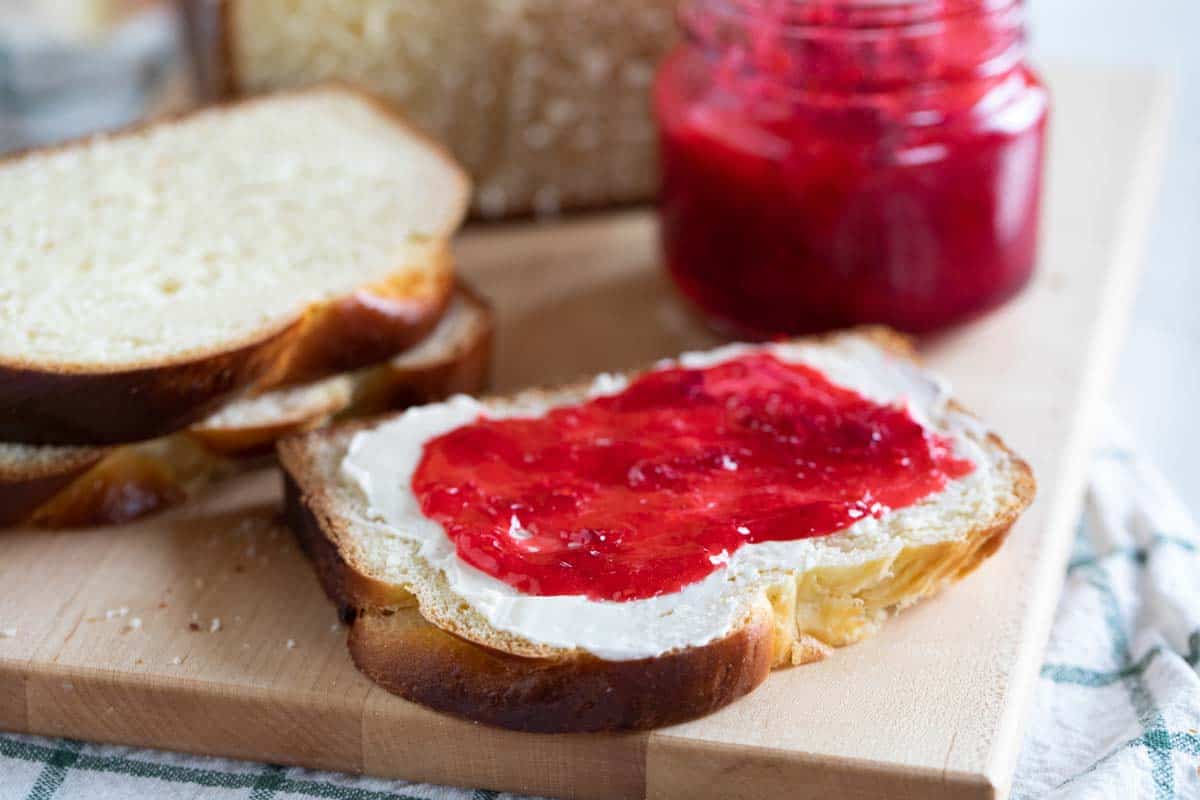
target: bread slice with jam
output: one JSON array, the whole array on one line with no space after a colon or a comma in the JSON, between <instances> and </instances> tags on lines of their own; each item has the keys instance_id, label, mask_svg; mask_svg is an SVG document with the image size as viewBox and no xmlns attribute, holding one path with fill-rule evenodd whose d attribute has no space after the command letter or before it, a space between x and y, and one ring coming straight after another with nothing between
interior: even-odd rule
<instances>
[{"instance_id":1,"label":"bread slice with jam","mask_svg":"<svg viewBox=\"0 0 1200 800\"><path fill-rule=\"evenodd\" d=\"M333 420L364 416L439 400L457 393L476 393L484 389L488 378L493 318L487 302L461 284L435 329L418 344L381 363L313 382L239 398L184 431L136 444L107 447L36 445L0 443L0 525L29 524L53 529L126 523L179 503L216 480L261 464L279 438L315 429Z\"/></svg>"},{"instance_id":2,"label":"bread slice with jam","mask_svg":"<svg viewBox=\"0 0 1200 800\"><path fill-rule=\"evenodd\" d=\"M322 86L196 111L189 115L0 161L0 250L0 440L14 443L79 445L121 444L173 433L207 416L240 392L296 384L381 361L420 340L435 325L454 289L447 240L459 226L469 202L469 181L451 158L370 96L341 86Z\"/></svg>"},{"instance_id":3,"label":"bread slice with jam","mask_svg":"<svg viewBox=\"0 0 1200 800\"><path fill-rule=\"evenodd\" d=\"M772 669L809 663L871 635L892 614L964 576L995 551L1036 490L1030 468L914 361L908 341L883 329L865 329L826 337L689 354L633 376L602 376L592 383L475 401L460 397L375 421L327 429L280 442L287 517L351 629L348 648L359 669L390 691L436 709L505 728L546 732L641 729L671 724L713 711L755 688Z\"/></svg>"}]
</instances>

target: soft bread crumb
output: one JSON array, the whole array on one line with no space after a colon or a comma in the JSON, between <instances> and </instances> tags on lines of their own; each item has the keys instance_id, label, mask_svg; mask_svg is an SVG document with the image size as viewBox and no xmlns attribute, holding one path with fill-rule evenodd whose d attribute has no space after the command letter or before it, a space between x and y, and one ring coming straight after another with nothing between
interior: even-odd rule
<instances>
[{"instance_id":1,"label":"soft bread crumb","mask_svg":"<svg viewBox=\"0 0 1200 800\"><path fill-rule=\"evenodd\" d=\"M194 427L201 432L211 429L231 430L281 424L293 420L301 421L338 411L350 403L354 380L348 375L338 375L331 378L243 398L227 405ZM254 519L244 519L238 525L236 531L240 533L254 530L260 526Z\"/></svg>"},{"instance_id":2,"label":"soft bread crumb","mask_svg":"<svg viewBox=\"0 0 1200 800\"><path fill-rule=\"evenodd\" d=\"M210 109L136 132L28 155L0 164L0 203L6 210L0 241L5 258L0 267L0 361L103 370L228 349L261 339L299 319L306 309L400 274L430 278L426 251L457 226L466 203L467 185L454 163L376 104L350 90L323 88Z\"/></svg>"}]
</instances>

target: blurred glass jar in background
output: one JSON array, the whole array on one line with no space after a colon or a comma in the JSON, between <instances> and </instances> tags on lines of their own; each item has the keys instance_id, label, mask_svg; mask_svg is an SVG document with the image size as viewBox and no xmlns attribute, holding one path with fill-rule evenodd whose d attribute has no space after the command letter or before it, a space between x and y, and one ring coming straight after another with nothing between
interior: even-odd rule
<instances>
[{"instance_id":1,"label":"blurred glass jar in background","mask_svg":"<svg viewBox=\"0 0 1200 800\"><path fill-rule=\"evenodd\" d=\"M1020 0L685 0L679 13L686 40L661 67L654 91L662 154L662 237L669 269L680 288L717 326L754 336L809 332L858 323L884 323L918 333L952 325L1005 302L1025 285L1034 270L1048 95L1024 60L1024 11Z\"/></svg>"},{"instance_id":2,"label":"blurred glass jar in background","mask_svg":"<svg viewBox=\"0 0 1200 800\"><path fill-rule=\"evenodd\" d=\"M167 110L171 91L183 93L184 79L177 71L179 39L173 4L148 0L0 0L0 152L47 144L101 130L125 126L150 113Z\"/></svg>"}]
</instances>

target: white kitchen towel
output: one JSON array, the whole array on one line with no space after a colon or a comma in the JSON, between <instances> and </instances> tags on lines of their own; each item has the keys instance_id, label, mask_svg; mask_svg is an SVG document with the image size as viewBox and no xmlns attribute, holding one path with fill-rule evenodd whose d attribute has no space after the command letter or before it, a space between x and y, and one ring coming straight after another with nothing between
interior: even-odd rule
<instances>
[{"instance_id":1,"label":"white kitchen towel","mask_svg":"<svg viewBox=\"0 0 1200 800\"><path fill-rule=\"evenodd\" d=\"M1046 657L1012 794L1017 799L1089 800L1103 798L1167 800L1200 798L1200 533L1157 472L1138 457L1116 424L1109 424L1093 460L1088 497ZM303 800L490 800L511 795L375 779L137 749L0 734L0 799L97 800L142 797L200 800Z\"/></svg>"},{"instance_id":2,"label":"white kitchen towel","mask_svg":"<svg viewBox=\"0 0 1200 800\"><path fill-rule=\"evenodd\" d=\"M1140 458L1118 422L1110 420L1092 462L1087 500L1047 651L1013 790L1013 798L1160 800L1200 797L1200 533L1178 498L1153 467Z\"/></svg>"}]
</instances>

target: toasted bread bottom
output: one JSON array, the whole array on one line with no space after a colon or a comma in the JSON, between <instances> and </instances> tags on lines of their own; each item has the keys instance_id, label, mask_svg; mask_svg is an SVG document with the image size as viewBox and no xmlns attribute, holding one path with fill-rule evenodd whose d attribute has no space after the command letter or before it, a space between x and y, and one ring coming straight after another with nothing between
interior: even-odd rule
<instances>
[{"instance_id":1,"label":"toasted bread bottom","mask_svg":"<svg viewBox=\"0 0 1200 800\"><path fill-rule=\"evenodd\" d=\"M587 655L564 659L528 659L486 648L441 630L410 609L365 614L355 619L347 642L353 661L366 675L391 692L434 709L494 726L532 732L552 733L656 728L703 716L743 696L764 681L771 668L772 644L770 612L764 607L733 634L704 646L634 661L606 661Z\"/></svg>"}]
</instances>

